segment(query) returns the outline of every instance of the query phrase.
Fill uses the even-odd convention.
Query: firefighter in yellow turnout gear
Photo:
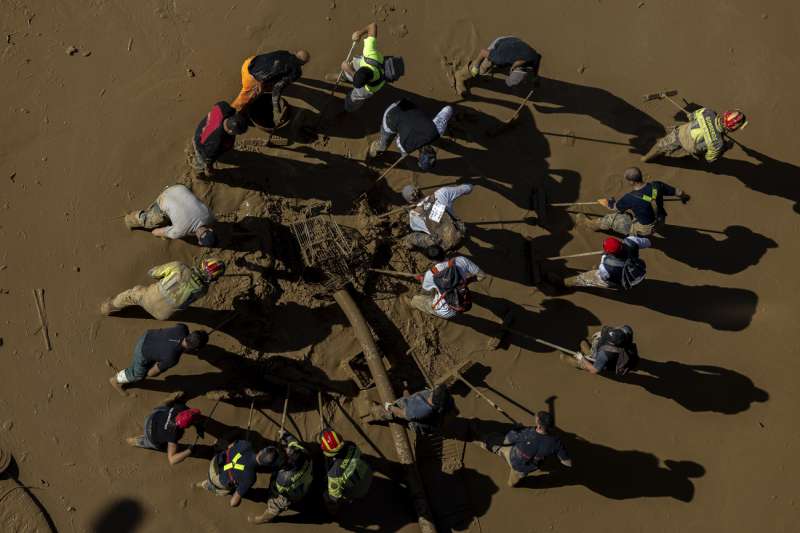
[[[140,306],[158,320],[166,320],[177,311],[187,308],[191,303],[205,295],[211,283],[220,277],[225,272],[225,264],[221,259],[203,259],[198,266],[194,267],[175,261],[151,268],[147,274],[158,281],[146,287],[139,284],[101,303],[101,313],[106,315],[129,306]]]
[[[661,155],[676,157],[690,155],[696,158],[703,158],[710,163],[720,158],[733,144],[725,135],[746,126],[747,122],[745,115],[740,110],[729,110],[719,115],[713,110],[706,108],[701,108],[691,113],[686,112],[688,122],[672,128],[667,135],[658,140],[648,153],[641,157],[642,162],[647,162]]]
[[[287,432],[281,430],[279,446],[269,446],[261,450],[255,458],[258,465],[269,469],[272,473],[267,501],[267,508],[261,515],[248,517],[249,523],[260,524],[270,522],[281,513],[306,496],[313,482],[313,464],[308,452],[294,436]]]
[[[326,466],[328,481],[327,491],[324,495],[324,500],[327,508],[331,514],[335,514],[342,504],[363,498],[369,490],[373,474],[371,467],[361,456],[361,452],[354,443],[342,440],[338,433],[330,429],[324,429],[320,437],[321,447],[326,459]]]

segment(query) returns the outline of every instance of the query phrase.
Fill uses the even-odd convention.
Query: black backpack
[[[404,75],[404,61],[402,57],[398,56],[384,56],[384,62],[382,63],[370,58],[363,58],[366,63],[374,67],[378,68],[381,74],[380,78],[374,82],[369,83],[372,84],[377,84],[383,81],[394,82]]]
[[[471,296],[466,278],[464,278],[456,266],[454,258],[447,261],[447,267],[440,271],[435,266],[431,268],[434,284],[441,294],[440,298],[433,303],[434,308],[443,299],[455,312],[465,312],[471,310]]]
[[[604,325],[601,331],[600,345],[598,349],[617,354],[617,358],[615,372],[616,376],[622,376],[626,375],[628,371],[635,370],[637,367],[640,359],[637,345],[633,341],[632,335],[628,338],[626,343],[621,346],[616,346],[607,342],[609,330],[615,329]]]
[[[621,268],[620,285],[625,291],[632,287],[635,280],[640,279],[646,275],[646,265],[643,260],[636,256],[630,256],[623,260],[613,255],[608,255],[605,257],[606,267]]]

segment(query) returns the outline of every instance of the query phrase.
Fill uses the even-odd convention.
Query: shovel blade
[[[661,99],[668,97],[676,96],[679,92],[676,90],[670,90],[654,93],[648,94],[643,96],[643,101],[647,102],[652,100]]]

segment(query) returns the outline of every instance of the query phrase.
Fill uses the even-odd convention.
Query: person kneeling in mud
[[[664,205],[664,196],[678,196],[685,205],[691,197],[682,190],[656,180],[645,183],[640,169],[632,166],[624,171],[624,178],[630,185],[632,189],[618,200],[611,198],[604,198],[597,201],[600,205],[617,212],[598,218],[589,218],[582,214],[578,215],[576,221],[578,225],[588,227],[596,231],[606,231],[610,230],[623,235],[644,236],[650,236],[659,226],[664,225],[667,215]]]
[[[651,247],[649,238],[629,236],[622,240],[612,237],[605,239],[603,243],[603,254],[597,269],[584,272],[580,274],[562,279],[552,273],[548,274],[547,278],[553,285],[568,287],[592,287],[622,290],[627,290],[643,281],[646,275],[646,263],[639,258],[639,249]]]
[[[684,111],[689,122],[674,126],[667,135],[657,140],[655,144],[645,155],[641,157],[641,161],[647,162],[663,155],[673,157],[683,157],[690,155],[697,159],[703,158],[706,162],[711,163],[721,158],[724,153],[733,146],[733,141],[726,135],[746,126],[747,120],[744,114],[738,109],[726,111],[720,116],[713,110],[706,108],[701,108],[691,113]]]
[[[449,319],[461,313],[467,312],[471,307],[471,295],[468,286],[471,282],[483,280],[486,276],[482,270],[472,261],[462,256],[458,256],[436,264],[423,274],[416,277],[422,282],[422,294],[415,295],[408,305],[423,312],[440,318]]]
[[[387,402],[382,405],[376,405],[375,413],[380,420],[391,420],[395,419],[408,421],[411,428],[419,434],[429,434],[442,425],[444,416],[454,408],[454,402],[445,385],[439,385],[431,389],[424,389],[413,394],[405,391],[404,396],[392,402]]]
[[[159,406],[145,419],[143,435],[126,438],[127,443],[132,446],[161,451],[166,451],[169,464],[173,466],[181,462],[191,455],[194,447],[190,446],[178,452],[178,444],[186,429],[192,426],[196,427],[198,435],[202,437],[203,433],[204,419],[199,409],[189,408],[186,404],[171,400],[164,405]]]
[[[172,239],[179,239],[191,234],[195,236],[200,246],[209,247],[215,246],[217,242],[216,234],[212,226],[216,220],[213,212],[192,191],[182,184],[166,187],[153,203],[145,210],[138,210],[128,213],[124,219],[126,226],[130,229],[144,228],[152,230],[154,236]]]
[[[235,137],[247,132],[249,120],[244,113],[238,112],[226,102],[222,101],[215,104],[211,110],[197,126],[192,142],[193,156],[191,162],[192,167],[198,177],[203,177],[211,174],[214,164],[220,156],[234,148]]]
[[[486,75],[500,69],[509,68],[505,83],[510,88],[517,86],[530,77],[535,84],[537,82],[541,59],[541,55],[529,45],[517,37],[509,36],[495,38],[487,49],[482,49],[474,61],[470,62],[462,69],[455,73],[456,90],[462,97],[467,96],[469,92],[466,81]]]
[[[256,456],[250,443],[245,440],[236,440],[214,456],[210,461],[207,479],[196,483],[192,486],[208,491],[217,496],[232,495],[229,501],[230,507],[236,507],[241,503],[241,499],[255,483],[257,478],[256,467]]]
[[[408,185],[403,188],[401,194],[406,201],[417,205],[409,211],[409,225],[412,231],[402,240],[408,249],[422,249],[431,260],[441,258],[441,252],[447,252],[456,249],[462,241],[466,233],[466,228],[463,222],[456,217],[453,211],[453,203],[457,198],[472,192],[473,186],[469,184],[464,185],[438,188],[432,195],[421,198],[420,192],[416,187]],[[434,252],[436,256],[431,257]]]
[[[279,437],[279,446],[269,446],[259,451],[256,457],[257,464],[268,469],[272,473],[267,500],[267,507],[261,515],[248,517],[248,522],[255,524],[261,524],[270,522],[292,505],[303,499],[309,491],[313,481],[313,464],[308,452],[294,436],[284,430],[280,430]]]
[[[592,374],[602,373],[612,368],[617,376],[624,376],[627,372],[636,368],[639,360],[638,349],[633,340],[633,330],[629,325],[618,327],[604,326],[592,336],[591,344],[585,340],[581,340],[581,350],[575,358],[562,354],[562,358],[577,368],[588,371]]]

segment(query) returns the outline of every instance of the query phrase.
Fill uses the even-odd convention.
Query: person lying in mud
[[[293,53],[283,50],[248,57],[243,63],[241,69],[242,87],[238,96],[230,105],[238,111],[245,111],[250,104],[263,94],[271,93],[271,97],[273,112],[273,124],[279,124],[283,113],[281,96],[284,89],[302,76],[302,68],[310,59],[310,54],[305,50],[299,50]]]
[[[242,498],[256,482],[257,476],[256,470],[257,460],[250,443],[245,440],[236,440],[214,456],[210,461],[207,479],[194,484],[194,487],[206,490],[217,496],[232,495],[229,504],[232,508],[238,506]]]
[[[225,262],[215,258],[202,259],[198,266],[189,266],[181,262],[176,261],[153,267],[147,273],[158,281],[146,287],[138,285],[104,301],[100,307],[101,314],[108,315],[129,306],[140,306],[157,320],[166,320],[176,312],[184,309],[207,293],[209,286],[225,273]]]
[[[191,352],[201,349],[207,344],[208,334],[201,330],[190,332],[188,327],[184,324],[178,324],[169,328],[148,330],[138,340],[134,348],[132,361],[130,366],[111,377],[109,381],[114,388],[124,395],[126,387],[145,379],[155,377],[169,369],[176,366],[184,352]]]
[[[480,437],[476,443],[482,448],[504,458],[510,469],[507,483],[508,487],[515,487],[523,478],[536,472],[547,457],[556,455],[563,466],[572,467],[572,462],[565,447],[557,435],[552,434],[554,423],[552,415],[545,411],[539,411],[535,417],[535,425],[531,427],[516,427],[505,434],[487,434]]]
[[[613,198],[603,198],[596,201],[601,205],[617,212],[598,218],[590,218],[582,214],[577,215],[576,224],[598,231],[613,231],[622,235],[643,236],[650,236],[659,226],[664,225],[667,215],[664,205],[664,196],[679,196],[682,203],[686,204],[690,200],[690,196],[682,190],[657,180],[645,182],[640,169],[633,167],[624,170],[624,178],[630,186],[632,190],[617,200]]]
[[[369,157],[376,157],[387,149],[392,138],[396,136],[396,143],[403,157],[419,149],[418,165],[421,170],[428,171],[434,167],[437,159],[436,152],[431,144],[444,134],[448,123],[454,112],[452,106],[447,105],[432,119],[414,103],[404,98],[389,106],[384,113],[380,129],[380,138],[371,144],[369,150]]]
[[[462,97],[467,96],[469,92],[466,82],[502,69],[508,68],[508,74],[505,81],[506,85],[510,88],[517,86],[527,80],[535,83],[538,77],[541,60],[541,55],[529,45],[517,37],[509,36],[497,37],[486,49],[482,49],[474,60],[455,73],[456,90]]]
[[[195,426],[199,436],[203,434],[203,417],[200,410],[195,408],[190,408],[185,404],[172,399],[163,405],[156,407],[151,414],[146,417],[144,424],[144,433],[139,436],[126,438],[126,442],[131,446],[161,451],[166,451],[168,462],[172,467],[190,456],[193,450],[192,445],[179,452],[179,443],[187,428]]]
[[[377,417],[384,420],[400,419],[408,421],[411,428],[415,431],[422,434],[429,434],[442,425],[444,416],[456,406],[445,385],[439,385],[431,389],[424,389],[413,394],[409,394],[406,390],[403,397],[399,398],[392,403],[388,402],[382,405],[376,405]]]
[[[633,329],[629,326],[625,325],[620,327],[603,326],[600,331],[593,334],[590,344],[586,339],[581,341],[581,350],[576,357],[561,354],[562,360],[568,361],[572,366],[587,371],[592,374],[597,374],[612,371],[618,376],[624,376],[628,372],[635,369],[639,360],[638,349],[633,340]]]
[[[222,101],[215,104],[207,115],[201,120],[196,129],[192,142],[193,152],[191,162],[196,177],[208,176],[212,173],[214,164],[221,155],[233,149],[235,142],[235,137],[246,132],[248,128],[249,119],[244,113],[238,112],[226,102]]]
[[[612,237],[605,239],[603,243],[603,254],[597,269],[584,272],[580,274],[563,279],[550,272],[547,277],[548,281],[554,285],[566,287],[591,287],[621,290],[627,290],[643,281],[646,275],[646,264],[639,256],[639,249],[651,247],[649,238],[630,236],[622,240]]]
[[[447,252],[458,248],[463,240],[466,233],[466,227],[463,222],[456,217],[453,210],[453,204],[456,199],[472,192],[473,186],[469,184],[455,186],[443,187],[436,190],[432,195],[421,197],[420,191],[412,185],[408,185],[403,188],[401,194],[406,201],[417,205],[409,211],[409,225],[412,232],[404,237],[403,241],[407,248],[425,251],[428,258],[434,260],[440,258],[443,252]],[[432,258],[429,253],[437,253]],[[432,252],[430,247],[435,247]]]
[[[256,460],[258,465],[272,472],[265,510],[260,516],[248,516],[248,522],[255,524],[261,524],[270,522],[292,505],[303,499],[307,494],[313,482],[313,465],[310,455],[297,438],[284,430],[280,430],[278,446],[268,446],[257,453]]]
[[[468,286],[471,282],[483,280],[486,276],[482,270],[472,261],[462,256],[457,256],[448,260],[436,264],[418,278],[422,283],[422,289],[423,293],[413,296],[409,303],[411,307],[423,312],[440,318],[449,319],[461,313],[467,312],[471,307],[471,296]]]
[[[130,229],[142,228],[151,230],[154,236],[171,239],[179,239],[189,235],[195,235],[200,246],[209,247],[216,245],[217,239],[216,234],[212,226],[216,220],[213,213],[192,191],[182,184],[176,184],[165,188],[153,203],[145,210],[138,210],[128,213],[124,219],[126,226]]]
[[[689,155],[697,159],[703,158],[706,162],[711,163],[721,158],[724,153],[733,146],[733,141],[725,135],[747,126],[747,120],[743,112],[737,109],[726,111],[720,115],[708,108],[701,108],[691,113],[685,112],[689,122],[674,126],[665,136],[658,140],[648,153],[641,157],[641,161],[648,162],[660,156],[683,157]]]

